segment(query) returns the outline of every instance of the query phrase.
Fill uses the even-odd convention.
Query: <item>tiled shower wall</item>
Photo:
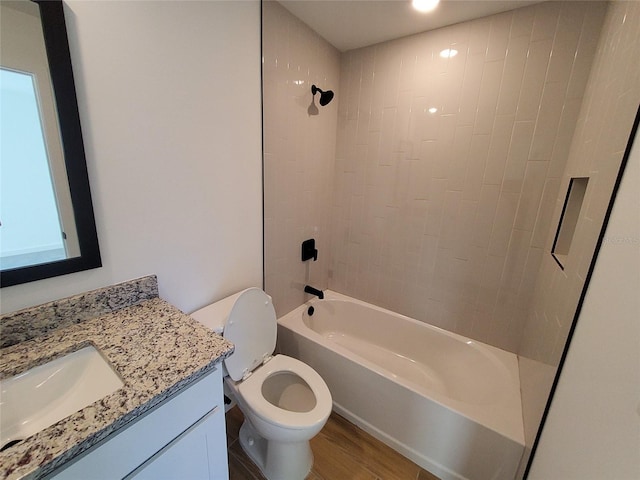
[[[303,303],[309,297],[302,291],[307,282],[318,288],[326,288],[329,253],[329,234],[330,198],[335,152],[339,90],[339,52],[318,35],[276,2],[266,0],[263,4],[263,73],[264,167],[265,269],[265,289],[273,298],[278,316],[282,315]],[[336,98],[326,107],[319,106],[317,94],[315,104],[319,115],[309,115],[312,83],[324,90],[331,89],[336,90]],[[308,238],[315,238],[319,254],[317,262],[301,262],[301,242]]]
[[[585,281],[632,126],[640,101],[640,1],[616,1],[609,4],[593,65],[586,89],[566,167],[561,177],[555,180],[561,185],[553,204],[554,212],[550,219],[552,227],[547,235],[541,267],[530,312],[526,324],[519,352],[521,356],[520,372],[523,395],[523,411],[527,444],[531,443],[536,432],[554,376],[544,374],[547,365],[552,367],[552,374],[558,365]],[[550,254],[570,177],[589,177],[588,186],[572,244],[562,270]],[[620,243],[634,240],[629,238],[605,238],[605,242]]]
[[[564,168],[605,9],[602,2],[549,2],[349,52],[342,54],[337,146],[332,209],[331,263],[329,270],[329,288],[514,352],[519,345],[549,231]],[[455,57],[443,58],[438,53],[449,48],[459,51]]]
[[[551,219],[552,228],[547,236],[544,255],[530,316],[519,354],[557,367],[589,267],[640,100],[640,2],[615,1],[610,4],[579,118],[565,171],[561,177],[559,193],[554,203],[554,213]],[[588,187],[572,244],[562,270],[552,258],[550,252],[569,182],[571,177],[589,177]]]

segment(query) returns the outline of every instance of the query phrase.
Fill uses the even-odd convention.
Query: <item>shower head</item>
[[[319,102],[321,106],[325,106],[329,103],[330,103],[334,96],[334,94],[332,90],[323,91],[315,85],[312,85],[311,90],[311,91],[314,96],[318,91],[320,94],[320,98]]]

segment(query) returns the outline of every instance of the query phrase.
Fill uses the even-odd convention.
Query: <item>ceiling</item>
[[[281,4],[339,50],[346,51],[469,20],[537,3],[545,0],[443,0],[432,13],[419,13],[412,8],[410,0],[280,0]]]

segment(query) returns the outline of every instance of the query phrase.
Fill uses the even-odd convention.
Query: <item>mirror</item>
[[[99,267],[101,261],[91,198],[62,1],[2,1],[1,29],[2,57],[0,61],[0,75],[2,114],[2,147],[0,213],[0,285],[4,287]]]

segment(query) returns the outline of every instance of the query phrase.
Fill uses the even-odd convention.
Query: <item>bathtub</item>
[[[517,357],[513,354],[334,292],[325,291],[325,299],[309,301],[278,320],[278,351],[300,359],[314,368],[325,380],[332,394],[335,411],[424,468],[443,479],[515,479],[524,449],[524,441]]]

